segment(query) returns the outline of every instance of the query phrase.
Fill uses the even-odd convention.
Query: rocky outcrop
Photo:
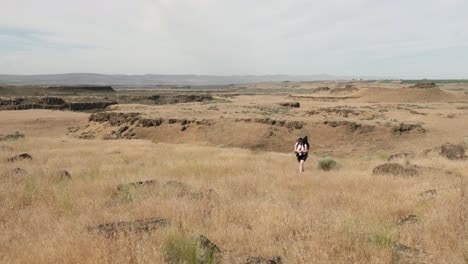
[[[355,122],[345,121],[324,121],[323,124],[334,128],[343,126],[347,128],[350,132],[355,133],[360,133],[358,134],[364,133],[368,133],[374,131],[375,127],[373,126],[360,124]]]
[[[168,95],[162,94],[160,95],[153,95],[148,97],[149,101],[150,100],[156,104],[160,105],[165,104],[176,104],[180,103],[199,102],[210,101],[214,98],[210,95]]]
[[[440,155],[450,160],[463,160],[467,159],[464,146],[460,145],[456,145],[448,143],[446,143],[440,147],[439,154]]]
[[[91,122],[103,123],[107,122],[112,126],[120,126],[126,124],[134,125],[136,122],[140,120],[140,114],[138,113],[129,113],[107,112],[101,112],[99,113],[95,113],[89,116],[88,120]]]
[[[116,91],[110,86],[53,86],[51,87],[46,88],[51,91],[65,93],[112,93]]]
[[[120,234],[139,233],[148,233],[158,229],[165,226],[169,224],[168,220],[160,218],[150,218],[146,219],[124,222],[117,222],[101,224],[93,227],[88,227],[88,231],[92,232],[93,231],[97,232],[108,238],[114,237]]]
[[[22,98],[10,99],[4,100],[0,100],[0,110],[21,110],[38,109],[61,110],[80,111],[84,111],[100,109],[104,109],[111,105],[117,104],[117,101],[106,101],[84,102],[66,102],[62,99],[57,97],[46,97],[39,99],[30,99],[26,100]]]
[[[298,102],[283,102],[278,104],[281,105],[279,106],[294,108],[298,108],[300,107],[300,103]]]
[[[373,169],[372,174],[375,175],[381,175],[400,176],[416,176],[420,174],[420,171],[418,167],[413,165],[404,166],[400,164],[396,163],[387,163],[379,165]]]
[[[6,160],[9,162],[14,162],[24,160],[32,160],[32,156],[27,153],[23,153],[9,158]]]
[[[398,125],[393,127],[392,130],[394,134],[400,136],[406,134],[412,133],[416,133],[421,134],[426,132],[426,130],[419,124],[411,124],[401,123]]]
[[[247,118],[245,119],[235,119],[235,123],[236,122],[257,123],[270,125],[273,126],[285,127],[289,129],[289,130],[298,129],[302,129],[305,124],[304,122],[300,121],[296,121],[276,120],[268,118],[258,118],[250,119],[252,118]]]

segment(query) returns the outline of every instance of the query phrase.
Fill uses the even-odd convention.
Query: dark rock
[[[412,215],[408,215],[400,218],[398,220],[397,218],[396,224],[398,225],[413,224],[419,222],[419,217],[411,214]]]
[[[50,105],[60,105],[65,104],[65,102],[62,98],[56,97],[46,97],[41,100],[41,101],[43,104]]]
[[[112,238],[119,234],[140,233],[148,233],[165,226],[169,224],[168,220],[160,218],[150,218],[148,219],[138,220],[126,222],[118,222],[101,224],[94,227],[88,227],[88,231],[96,231],[101,234],[108,238]]]
[[[72,102],[67,104],[69,110],[74,111],[82,111],[100,109],[104,109],[111,105],[119,104],[115,101],[109,101],[107,102]]]
[[[121,134],[128,130],[130,128],[127,126],[123,126],[119,128],[117,132],[119,134]]]
[[[442,145],[440,149],[439,154],[444,157],[451,160],[463,160],[467,158],[464,147],[461,145],[456,145],[448,143]]]
[[[24,100],[23,98],[16,98],[12,99],[5,99],[7,100],[0,99],[0,106],[8,106],[17,105],[21,104]]]
[[[93,114],[89,117],[89,121],[92,122],[104,123],[107,122],[112,126],[120,126],[125,124],[129,124],[132,125],[139,120],[140,113],[128,113],[106,112],[101,112]]]
[[[7,161],[12,162],[23,160],[32,160],[32,156],[27,153],[23,153],[18,155],[17,155],[7,159]]]
[[[156,127],[161,125],[164,121],[162,118],[158,118],[160,119],[140,119],[139,123],[144,127]]]
[[[163,95],[153,95],[147,98],[150,100],[159,105],[166,104],[176,104],[180,103],[199,102],[210,101],[214,98],[210,95],[174,95],[166,94],[168,95],[161,94]]]
[[[248,257],[244,264],[282,264],[282,258],[278,256],[276,256],[269,259],[268,259],[261,257]]]
[[[295,108],[299,108],[300,107],[300,103],[298,102],[282,102],[284,103],[279,103],[280,106]]]
[[[416,176],[420,174],[420,172],[417,166],[404,166],[400,164],[396,163],[384,163],[386,164],[379,165],[373,169],[372,174],[375,175],[383,175],[402,176]]]
[[[188,128],[186,126],[182,126],[181,129],[181,131],[184,131]]]
[[[419,124],[409,124],[401,123],[397,126],[394,126],[392,129],[393,133],[400,136],[411,132],[421,133],[425,133],[427,131]]]

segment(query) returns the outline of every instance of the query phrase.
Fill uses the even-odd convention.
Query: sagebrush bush
[[[179,235],[175,235],[170,237],[166,240],[165,247],[165,257],[167,262],[176,264],[179,263],[198,264],[197,252],[197,248],[195,244],[190,239]]]
[[[318,168],[322,170],[327,171],[337,168],[338,163],[332,158],[330,157],[325,157],[318,160]]]

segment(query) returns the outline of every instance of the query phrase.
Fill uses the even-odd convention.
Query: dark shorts
[[[302,161],[300,160],[306,161],[307,157],[308,157],[308,153],[302,153],[301,155],[298,153],[296,153],[296,157],[298,162]]]

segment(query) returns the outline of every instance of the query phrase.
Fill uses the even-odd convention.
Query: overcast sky
[[[253,74],[316,74],[388,76],[403,78],[468,78],[468,0],[460,0],[240,0],[18,0],[0,0],[0,74],[33,74],[82,72],[140,74],[199,74],[222,75]]]

